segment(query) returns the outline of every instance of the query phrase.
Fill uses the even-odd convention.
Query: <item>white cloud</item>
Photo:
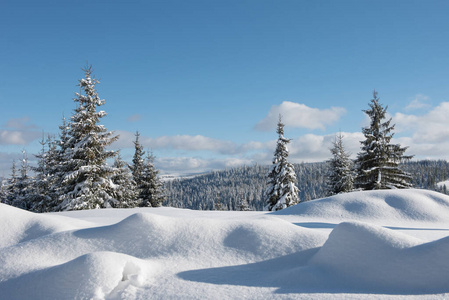
[[[3,127],[10,129],[25,130],[31,129],[35,129],[38,127],[37,126],[33,124],[29,124],[30,120],[30,118],[28,117],[23,117],[21,118],[17,118],[9,119]]]
[[[397,132],[412,132],[412,137],[415,143],[440,143],[449,140],[449,102],[443,102],[424,115],[416,116],[418,115],[409,115],[400,113],[396,113],[393,118],[393,121],[396,125]]]
[[[209,151],[221,154],[228,155],[240,154],[243,153],[264,148],[264,144],[259,142],[250,142],[240,145],[230,141],[221,140],[199,135],[177,135],[173,136],[162,136],[154,138],[140,136],[140,143],[146,148],[155,150],[162,149],[166,149],[186,151]],[[115,147],[124,148],[129,148],[133,147],[133,142],[135,139],[134,133],[123,131],[116,131],[120,136],[119,140],[115,145]]]
[[[37,126],[29,123],[30,120],[27,116],[22,118],[10,119],[3,125],[4,129],[0,129],[0,145],[26,145],[30,143],[38,138],[42,136],[42,132],[37,131]]]
[[[229,158],[215,159],[206,159],[194,157],[156,157],[156,166],[160,169],[162,173],[167,174],[174,174],[172,173],[182,174],[197,173],[206,172],[212,170],[219,170],[236,167],[244,165],[249,165],[255,162],[250,159]]]
[[[303,104],[285,101],[278,105],[272,106],[267,116],[254,127],[257,129],[263,131],[273,130],[277,123],[279,114],[282,114],[282,119],[285,125],[291,127],[297,127],[311,129],[320,129],[324,130],[326,126],[334,123],[339,120],[342,115],[347,111],[341,107],[332,107],[329,109],[318,109],[309,107]]]
[[[314,162],[325,161],[331,157],[330,150],[336,134],[322,135],[307,134],[292,140],[289,146],[290,152],[290,159],[294,162]],[[360,150],[360,141],[364,139],[362,132],[348,133],[342,132],[343,137],[343,141],[346,151],[354,157]]]
[[[409,146],[407,153],[415,155],[417,159],[422,159],[426,158],[431,159],[449,159],[449,102],[443,102],[423,115],[419,115],[396,113],[393,118],[393,121],[396,125],[396,131],[404,136],[395,139],[404,146]]]
[[[422,109],[425,109],[430,107],[430,104],[428,103],[430,99],[428,96],[421,94],[417,94],[413,100],[405,107],[406,111]]]
[[[232,157],[205,159],[196,157],[163,157],[157,158],[157,166],[165,173],[196,173],[216,169],[222,169],[246,165],[251,165],[255,163],[262,164],[270,164],[275,150],[276,139],[268,142],[258,144],[258,146],[264,145],[258,149],[258,151],[247,157],[240,157],[238,158]],[[309,162],[318,162],[327,160],[331,157],[330,149],[336,134],[324,135],[316,135],[310,134],[301,136],[292,140],[288,147],[290,151],[288,160],[294,163]],[[360,141],[364,138],[362,133],[358,132],[352,133],[343,132],[344,139],[343,140],[346,150],[351,153],[354,159],[360,149]]]
[[[136,114],[129,116],[127,119],[128,122],[136,122],[141,120],[142,116],[139,114]]]

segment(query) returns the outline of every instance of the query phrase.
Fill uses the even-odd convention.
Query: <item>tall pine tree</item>
[[[140,183],[138,186],[140,203],[140,206],[145,207],[157,207],[161,206],[163,201],[165,200],[165,196],[162,181],[158,177],[159,171],[155,168],[154,163],[154,157],[152,153],[147,155],[147,156],[144,162],[144,166]]]
[[[335,140],[333,142],[333,146],[330,150],[333,157],[327,162],[329,167],[329,171],[327,179],[327,194],[332,195],[349,192],[353,190],[354,179],[353,164],[352,160],[350,158],[350,154],[346,152],[343,142],[343,136],[340,132],[339,134],[335,136]]]
[[[33,186],[31,195],[29,197],[31,204],[30,210],[37,212],[46,212],[50,202],[49,189],[48,162],[48,154],[49,152],[46,146],[50,144],[51,139],[50,135],[46,140],[43,135],[40,143],[42,147],[40,153],[34,155],[37,159],[37,166],[31,167],[35,174],[32,182]]]
[[[268,186],[265,193],[265,196],[267,204],[266,209],[270,211],[276,211],[296,204],[300,202],[299,195],[298,196],[299,190],[296,185],[297,181],[297,178],[292,164],[288,162],[288,150],[287,145],[291,140],[284,137],[284,124],[282,123],[281,116],[279,116],[279,120],[277,126],[278,137],[276,150],[275,150],[272,168],[268,174],[267,184]]]
[[[17,182],[17,171],[16,164],[15,160],[13,160],[11,170],[11,174],[10,176],[7,180],[5,187],[5,197],[3,203],[10,205],[13,205],[13,203],[18,193],[16,184]]]
[[[399,164],[412,158],[412,156],[403,155],[408,147],[402,147],[398,144],[391,144],[391,140],[393,136],[394,125],[390,125],[392,118],[386,120],[386,111],[388,107],[383,108],[377,97],[377,92],[374,90],[373,98],[369,104],[370,109],[363,111],[370,117],[370,126],[363,128],[362,131],[366,139],[361,142],[362,146],[356,162],[357,168],[356,187],[366,190],[398,188],[407,188],[411,187],[411,176],[400,169]]]
[[[111,178],[114,185],[113,195],[115,200],[113,207],[118,208],[130,208],[138,206],[138,194],[135,181],[134,181],[131,173],[130,173],[128,164],[121,159],[120,153],[116,156],[113,166],[118,171]]]
[[[144,158],[145,152],[143,151],[143,147],[140,143],[139,139],[140,135],[138,131],[136,131],[134,144],[135,150],[133,157],[132,164],[128,167],[131,171],[134,180],[137,186],[141,185],[142,178],[142,174],[144,169]]]
[[[115,151],[105,149],[119,137],[115,136],[99,123],[101,118],[107,115],[104,111],[97,111],[98,107],[104,105],[105,100],[100,99],[95,87],[99,81],[92,77],[92,69],[90,65],[83,69],[85,77],[79,81],[81,92],[76,94],[74,101],[78,103],[68,127],[66,140],[61,140],[61,144],[63,163],[62,168],[65,172],[62,181],[63,188],[60,195],[62,201],[59,210],[73,210],[99,208],[109,207],[113,198],[113,184],[111,178],[117,170],[107,165],[107,159],[112,158],[116,155]]]

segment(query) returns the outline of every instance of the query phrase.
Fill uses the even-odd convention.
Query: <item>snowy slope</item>
[[[169,208],[109,209],[38,215],[0,204],[0,299],[246,299],[301,299],[396,298],[400,297],[433,299],[449,297],[449,259],[449,197],[434,192],[418,190],[356,192],[300,204],[276,213],[252,212],[204,212]],[[393,223],[401,228],[413,226],[414,231],[388,229]],[[334,225],[324,229],[312,224],[326,224],[332,220]]]
[[[294,215],[313,218],[338,221],[353,220],[380,222],[384,225],[389,224],[393,225],[395,224],[431,222],[433,223],[446,222],[449,215],[449,197],[439,193],[431,191],[414,189],[406,190],[385,190],[356,192],[345,194],[341,194],[327,198],[320,199],[303,203],[301,205],[293,206],[275,213],[278,215]]]

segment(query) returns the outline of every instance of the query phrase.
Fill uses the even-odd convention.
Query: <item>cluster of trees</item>
[[[200,210],[264,210],[267,204],[264,197],[267,174],[272,167],[265,165],[253,165],[251,166],[243,166],[209,173],[186,178],[181,178],[165,181],[165,189],[167,198],[162,205],[173,207]],[[327,163],[312,163],[292,164],[298,181],[297,186],[301,187],[298,196],[303,201],[307,201],[323,197],[325,196],[323,188],[326,182]]]
[[[164,182],[167,198],[164,202],[163,206],[200,210],[255,210],[262,211],[266,205],[264,194],[265,190],[266,176],[270,170],[269,166],[255,165],[251,166],[245,166],[218,171],[187,178],[180,178]],[[436,184],[449,179],[449,162],[442,160],[423,160],[400,163],[400,168],[407,173],[413,174],[411,185],[416,188],[432,190],[447,194],[449,193],[444,187]],[[298,181],[297,186],[300,187],[299,198],[304,202],[329,196],[328,176],[329,162],[318,162],[316,163],[309,163],[293,164]]]
[[[118,137],[101,125],[99,120],[107,114],[97,108],[106,102],[99,98],[95,86],[100,82],[92,77],[92,68],[86,65],[84,77],[79,80],[80,91],[73,100],[78,104],[68,122],[64,117],[58,138],[50,136],[41,140],[42,149],[36,156],[38,162],[36,166],[29,167],[25,150],[20,167],[13,163],[10,178],[3,181],[0,190],[0,202],[36,212],[43,212],[113,207],[124,208],[141,206],[156,207],[163,204],[174,207],[209,210],[279,210],[298,203],[330,195],[358,190],[419,187],[437,190],[447,193],[445,187],[437,187],[434,183],[449,178],[449,165],[443,161],[408,162],[412,157],[404,154],[407,148],[391,143],[394,127],[390,119],[386,120],[386,109],[379,102],[376,90],[366,112],[371,121],[369,126],[362,129],[365,138],[355,161],[351,160],[344,146],[342,134],[337,135],[331,149],[332,158],[324,163],[292,165],[288,160],[288,138],[284,137],[284,126],[280,115],[277,130],[278,138],[272,166],[247,166],[213,173],[188,179],[166,181],[165,188],[159,178],[152,153],[145,154],[139,140],[140,134],[136,132],[134,144],[135,150],[132,163],[128,164],[122,160],[119,152],[107,149]],[[413,179],[409,173],[416,174]]]
[[[393,132],[395,125],[391,125],[391,118],[386,120],[386,113],[387,107],[384,108],[379,102],[376,91],[374,91],[373,98],[369,104],[370,109],[364,110],[370,119],[370,126],[361,129],[366,139],[361,141],[362,147],[354,163],[350,158],[343,145],[343,138],[341,134],[337,136],[331,149],[332,158],[329,162],[329,167],[328,194],[331,195],[340,193],[349,192],[355,189],[362,190],[401,188],[408,188],[412,187],[412,176],[401,168],[399,164],[410,161],[413,156],[404,155],[408,147],[402,147],[398,144],[392,144]]]
[[[83,69],[85,77],[79,80],[80,93],[76,93],[74,100],[77,104],[73,114],[68,122],[63,118],[63,123],[60,127],[59,138],[49,137],[41,141],[42,149],[36,156],[38,162],[36,167],[29,167],[25,151],[19,172],[13,162],[11,177],[2,184],[0,192],[1,202],[25,209],[37,212],[43,212],[113,207],[120,208],[142,206],[160,206],[164,200],[163,185],[157,176],[158,172],[154,166],[154,157],[150,154],[144,157],[145,153],[139,142],[139,134],[136,132],[135,151],[132,165],[128,165],[121,159],[119,151],[107,150],[108,146],[119,138],[99,123],[106,114],[103,110],[96,110],[105,103],[99,96],[94,86],[100,82],[92,77],[92,69],[90,65]],[[35,171],[32,177],[29,170]],[[108,162],[113,161],[112,166]]]
[[[370,119],[370,126],[361,129],[366,139],[361,142],[362,146],[355,162],[351,160],[343,145],[343,138],[341,134],[337,136],[331,149],[332,157],[329,162],[328,185],[328,194],[331,195],[340,193],[349,192],[355,189],[364,190],[399,188],[411,188],[412,177],[398,166],[403,162],[408,161],[413,157],[404,155],[407,148],[390,142],[393,137],[394,125],[391,125],[391,118],[386,121],[386,109],[379,102],[376,91],[374,91],[373,98],[369,104],[370,108],[364,111]],[[287,161],[288,151],[286,146],[290,140],[283,137],[283,125],[280,116],[277,131],[279,135],[272,168],[268,175],[266,195],[267,210],[278,210],[299,203],[298,190],[296,186],[297,180],[291,164]]]

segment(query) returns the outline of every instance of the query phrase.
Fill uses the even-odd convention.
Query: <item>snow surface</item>
[[[42,214],[35,214],[0,204],[0,299],[330,299],[443,299],[449,296],[449,197],[435,192],[420,190],[390,190],[386,191],[354,192],[307,202],[274,213],[260,212],[236,212],[196,211],[168,208],[109,209]]]

